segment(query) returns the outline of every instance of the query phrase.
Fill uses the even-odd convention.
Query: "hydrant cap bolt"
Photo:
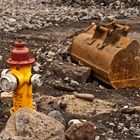
[[[35,61],[35,59],[31,58],[30,55],[29,49],[25,46],[27,46],[27,43],[26,42],[18,41],[16,43],[15,41],[15,46],[11,53],[11,58],[8,59],[7,62],[9,65],[30,65],[34,63]]]

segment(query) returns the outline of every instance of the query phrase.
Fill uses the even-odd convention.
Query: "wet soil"
[[[105,85],[92,77],[93,80],[89,80],[90,82],[80,84],[76,87],[74,87],[72,91],[68,91],[64,89],[58,89],[54,86],[53,82],[58,80],[59,78],[54,74],[52,69],[51,64],[57,62],[61,62],[70,63],[66,59],[62,57],[58,54],[58,50],[63,47],[69,46],[73,36],[84,29],[90,25],[92,21],[88,21],[86,22],[61,24],[58,28],[57,26],[39,30],[31,30],[25,29],[17,33],[5,33],[1,32],[0,37],[0,55],[4,56],[0,63],[0,73],[2,69],[9,68],[6,64],[6,60],[9,58],[10,54],[13,44],[17,39],[21,39],[27,42],[32,54],[41,65],[42,70],[38,72],[43,76],[44,81],[43,86],[39,87],[34,87],[33,92],[35,94],[39,93],[39,96],[53,96],[58,97],[65,95],[69,95],[73,94],[73,91],[79,92],[85,92],[89,93],[94,94],[95,98],[105,100],[113,103],[115,110],[109,113],[97,114],[96,113],[89,116],[79,115],[74,115],[66,112],[62,112],[64,116],[66,121],[68,121],[73,118],[81,118],[85,119],[90,120],[95,123],[96,129],[96,135],[100,136],[100,139],[106,139],[113,138],[111,139],[131,140],[140,139],[135,136],[134,132],[130,132],[130,126],[136,128],[140,126],[140,114],[129,114],[130,120],[129,120],[127,115],[122,113],[120,109],[125,106],[136,106],[140,105],[140,89],[113,89]],[[129,34],[130,37],[136,39],[140,42],[140,24],[139,19],[127,19],[125,20],[121,20],[122,23],[126,23],[132,27],[132,33]],[[8,111],[9,111],[10,104],[2,104],[1,102],[0,109],[0,129],[1,131],[4,127],[9,115]],[[41,56],[40,54],[50,50],[56,52],[56,57],[51,63]],[[117,129],[121,122],[124,128],[121,129]],[[104,88],[100,88],[100,84],[104,86]],[[41,53],[38,53],[39,49]],[[126,130],[122,129],[126,128]],[[109,123],[114,123],[112,124]]]

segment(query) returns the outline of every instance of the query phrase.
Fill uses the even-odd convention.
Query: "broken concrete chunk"
[[[74,93],[75,97],[87,100],[89,101],[93,101],[94,97],[94,95],[87,93]]]
[[[83,83],[81,82],[86,82],[90,74],[91,70],[89,67],[81,66],[75,66],[68,64],[60,64],[62,65],[58,64],[54,64],[53,67],[54,73],[59,77],[65,79],[65,77],[68,77],[78,82]]]

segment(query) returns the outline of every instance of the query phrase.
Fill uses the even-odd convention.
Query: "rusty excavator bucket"
[[[139,88],[140,86],[140,44],[135,40],[133,40],[127,37],[127,35],[129,31],[129,26],[122,25],[117,23],[113,23],[105,25],[99,25],[94,23],[87,29],[85,31],[74,37],[72,44],[69,49],[69,53],[71,57],[71,59],[78,62],[80,61],[81,62],[92,69],[92,72],[95,77],[108,84],[115,88],[127,88],[134,87]]]

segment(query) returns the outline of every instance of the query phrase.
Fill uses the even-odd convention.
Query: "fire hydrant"
[[[34,85],[41,86],[43,82],[42,80],[42,76],[38,74],[33,74],[33,76],[31,72],[32,68],[32,64],[36,63],[35,62],[35,59],[30,57],[29,49],[25,46],[27,46],[26,42],[19,41],[15,42],[15,46],[11,53],[11,59],[10,57],[7,61],[7,64],[10,65],[11,69],[11,70],[6,69],[2,71],[0,81],[0,85],[3,91],[12,91],[13,93],[13,106],[10,111],[11,114],[18,110],[20,108],[25,107],[35,109],[35,106],[33,106],[32,87],[32,85]]]

